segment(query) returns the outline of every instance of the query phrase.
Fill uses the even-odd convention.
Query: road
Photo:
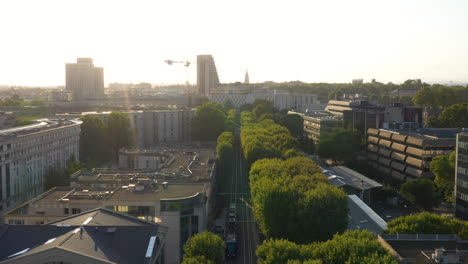
[[[238,243],[237,258],[227,260],[227,263],[237,263],[250,264],[256,263],[256,256],[255,252],[259,242],[257,228],[250,205],[250,193],[248,173],[242,154],[240,143],[239,129],[236,129],[235,135],[234,154],[234,166],[233,171],[229,177],[228,182],[230,186],[227,190],[229,190],[225,197],[226,205],[227,208],[231,202],[236,202],[237,217]]]

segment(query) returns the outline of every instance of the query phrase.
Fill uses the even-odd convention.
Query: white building
[[[79,141],[81,121],[75,120],[68,121],[60,120],[40,119],[37,123],[30,125],[0,130],[0,212],[4,211],[26,201],[31,198],[43,192],[46,173],[49,167],[56,167],[65,168],[67,162],[73,157],[76,161],[79,157]]]
[[[297,93],[281,92],[276,90],[266,89],[259,89],[253,92],[248,86],[243,86],[239,87],[230,87],[228,88],[212,90],[210,95],[208,95],[209,100],[224,105],[229,100],[233,103],[236,108],[238,108],[242,105],[247,104],[253,104],[258,99],[264,99],[273,102],[274,107],[280,110],[288,109],[287,110],[295,109],[296,111],[303,112],[307,109],[315,109],[318,102],[316,94]]]

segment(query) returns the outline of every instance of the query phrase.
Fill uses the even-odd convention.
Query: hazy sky
[[[307,82],[349,82],[354,78],[375,79],[385,82],[401,82],[410,78],[420,78],[426,81],[468,81],[468,0],[424,0],[312,1],[278,1],[168,0],[156,1],[80,0],[76,1],[58,0],[0,0],[0,84],[41,85],[65,85],[65,62],[75,62],[76,57],[93,57],[96,66],[104,67],[105,83],[121,82],[182,83],[189,78],[192,83],[196,81],[194,65],[187,70],[181,65],[169,66],[163,62],[167,59],[196,61],[196,54],[210,54],[214,56],[221,82],[243,81],[245,69],[248,68],[251,82],[300,80]]]

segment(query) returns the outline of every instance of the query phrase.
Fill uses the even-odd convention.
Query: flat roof
[[[163,180],[201,181],[210,179],[212,169],[216,158],[214,149],[208,148],[174,148],[161,147],[157,148],[144,150],[130,150],[121,152],[120,155],[140,155],[144,156],[151,155],[158,155],[165,156],[167,160],[165,161],[166,165],[160,169],[152,171],[133,169],[95,169],[91,171],[81,171],[76,173],[71,176],[71,182],[79,185],[91,182],[118,181],[133,181],[137,182],[138,179]]]
[[[177,199],[190,197],[203,192],[205,189],[206,184],[202,183],[180,184],[173,184],[169,183],[166,189],[161,186],[158,189],[148,188],[141,192],[133,191],[127,188],[120,188],[116,190],[113,194],[108,200],[112,200],[116,201],[123,200],[128,201],[151,200],[155,201],[163,199]]]
[[[381,234],[387,227],[386,222],[378,215],[366,204],[355,195],[348,195],[348,202],[349,214],[348,229],[351,230],[365,229],[373,232],[377,234]]]
[[[55,187],[48,191],[9,211],[4,215],[11,215],[22,214],[22,209],[26,208],[31,205],[47,205],[60,203],[91,204],[101,203],[101,201],[156,201],[169,199],[182,199],[191,197],[204,192],[209,188],[209,183],[195,183],[168,183],[165,189],[160,183],[157,187],[147,186],[140,191],[133,189],[128,186],[121,187],[112,189],[108,188],[66,187]]]
[[[0,130],[0,136],[19,136],[27,134],[30,134],[43,131],[57,128],[76,124],[80,124],[83,122],[79,120],[74,120],[52,119],[44,118],[42,119],[33,120],[37,123],[29,125],[22,126],[4,129]]]
[[[343,183],[357,189],[362,190],[366,190],[368,189],[382,187],[383,185],[359,173],[344,166],[335,166],[328,169],[335,173],[337,177],[330,176],[337,179],[331,182],[333,183],[335,182],[340,184]],[[334,180],[332,179],[328,178],[331,180]],[[341,186],[336,186],[339,187]]]

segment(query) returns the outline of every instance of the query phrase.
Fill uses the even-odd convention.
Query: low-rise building
[[[355,129],[363,134],[370,128],[380,128],[383,126],[384,118],[384,107],[377,106],[369,103],[368,101],[364,100],[356,99],[358,100],[348,100],[344,101],[334,100],[330,100],[327,105],[326,110],[334,115],[339,116],[343,118],[343,126],[346,128]]]
[[[0,130],[0,214],[5,211],[38,195],[44,191],[45,176],[50,168],[65,168],[68,161],[72,159],[77,160],[79,157],[79,141],[81,121],[77,120],[45,119],[40,119],[33,124],[29,125]]]
[[[5,223],[27,225],[48,223],[67,216],[78,214],[85,211],[100,207],[127,214],[152,222],[160,223],[168,227],[165,257],[165,263],[180,263],[182,254],[181,250],[188,238],[195,234],[207,230],[208,212],[211,205],[212,189],[214,185],[215,161],[214,151],[209,149],[187,149],[166,149],[168,156],[172,161],[167,163],[158,170],[153,171],[131,170],[115,170],[107,169],[78,172],[71,176],[71,187],[56,187],[6,213],[4,217]]]
[[[360,198],[360,199],[368,204],[371,204],[371,190],[377,188],[381,188],[383,185],[355,171],[344,166],[336,166],[328,169],[334,174],[330,175],[327,173],[326,175],[330,181],[335,187],[344,189],[345,192],[350,195],[354,194]]]
[[[329,112],[325,111],[308,111],[304,113],[299,112],[289,111],[288,114],[297,114],[301,116],[304,120],[303,125],[305,134],[317,144],[321,140],[319,139],[329,135],[337,128],[343,128],[343,117],[333,115]]]
[[[107,263],[137,263],[158,264],[162,263],[162,251],[166,243],[167,228],[158,224],[149,222],[127,215],[102,208],[98,208],[80,213],[51,222],[45,225],[3,225],[0,229],[0,263]]]
[[[376,234],[382,234],[387,228],[387,223],[374,211],[356,195],[348,195],[348,208],[349,208],[348,230],[368,230]]]
[[[468,245],[467,241],[462,239],[456,235],[452,234],[378,234],[378,240],[384,248],[388,250],[391,255],[400,263],[405,264],[435,264],[439,263],[464,264],[468,259]]]
[[[451,129],[431,129],[417,130],[412,132],[402,131],[395,131],[369,128],[367,132],[367,155],[370,165],[383,173],[401,181],[406,181],[419,178],[433,178],[434,176],[430,170],[430,163],[433,157],[441,155],[446,155],[455,149],[455,139],[441,137],[448,134],[443,133],[438,137],[425,134],[430,133],[434,135],[438,134],[437,131],[445,131]]]

